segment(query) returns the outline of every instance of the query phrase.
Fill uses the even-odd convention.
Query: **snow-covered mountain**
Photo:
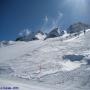
[[[17,39],[16,37],[16,41],[26,41],[39,40],[44,40],[47,36],[44,32],[40,31],[36,32],[31,32],[31,30],[29,34],[25,34],[21,36],[20,35]],[[25,33],[25,32],[24,31],[24,33]]]
[[[27,31],[22,32],[24,33],[24,34],[20,36],[17,38],[16,37],[16,41],[26,41],[39,40],[44,40],[50,38],[52,38],[62,36],[65,34],[63,30],[60,30],[59,28],[55,28],[48,33],[47,34],[42,31],[40,31],[40,30],[36,32],[31,32],[31,30],[29,34],[25,34]]]
[[[56,27],[58,28],[55,28],[48,33],[47,34],[42,31],[34,32],[32,32],[27,29],[20,33],[20,35],[17,39],[16,37],[16,41],[26,41],[39,40],[45,40],[49,38],[61,37],[65,37],[65,36],[70,34],[71,36],[75,36],[80,34],[81,32],[87,30],[85,29],[90,29],[90,25],[79,22],[76,23],[72,25],[66,30],[60,30],[60,28]]]
[[[52,38],[62,36],[64,35],[64,31],[62,31],[58,28],[56,28],[52,30],[48,33],[47,38]]]
[[[35,38],[38,40],[43,40],[47,37],[46,33],[42,32],[43,31],[39,31],[35,34]]]
[[[5,46],[7,46],[15,44],[15,42],[13,41],[1,41],[0,43],[0,47]]]
[[[60,36],[60,32],[59,28],[57,28],[53,29],[50,33],[49,31],[48,38],[50,38],[56,37]]]
[[[17,39],[16,37],[16,41],[32,41],[34,39],[35,35],[35,33],[30,31],[27,35],[27,30],[23,32],[25,34],[20,35]]]
[[[83,22],[78,22],[72,25],[70,25],[70,26],[67,30],[67,32],[71,34],[74,33],[80,33],[80,31],[84,31],[86,29],[90,29],[90,25],[82,23]]]
[[[44,40],[38,40],[27,42],[22,41],[15,42],[11,45],[9,45],[5,47],[0,47],[0,86],[16,86],[20,89],[18,90],[89,90],[90,88],[90,41],[90,30],[88,29],[84,35],[83,31],[79,36],[70,37],[69,35],[69,38],[65,39],[68,34],[66,33],[64,38],[63,35],[61,39],[61,37],[52,38]]]

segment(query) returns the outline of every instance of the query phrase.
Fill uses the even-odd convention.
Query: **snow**
[[[4,81],[4,79],[0,79],[0,89],[1,87],[4,88],[2,87],[7,88],[5,87],[9,88],[7,87],[13,88],[10,90],[52,90],[44,87],[43,87],[35,85],[25,84],[24,82],[22,83],[14,80],[13,82],[13,80],[9,80],[5,79]],[[3,89],[1,90],[5,90],[7,89]],[[12,89],[15,88],[17,89]]]
[[[77,68],[79,68],[82,63],[76,62],[72,62],[68,60],[67,62],[63,62],[62,64],[63,66],[62,70],[65,71],[63,70],[67,71],[65,70],[69,71],[73,70]]]
[[[41,40],[26,42],[20,42],[22,41],[14,42],[10,41],[11,44],[7,46],[4,46],[0,47],[0,82],[0,86],[6,85],[7,86],[14,86],[12,85],[19,86],[20,88],[20,90],[89,90],[90,86],[90,41],[90,30],[87,30],[86,34],[84,36],[83,32],[79,37],[73,37],[66,39],[67,35],[63,37],[52,38],[50,39],[45,40]],[[13,79],[14,77],[19,81],[17,82],[11,79],[10,80],[4,79],[1,76],[6,77],[10,77],[10,75]],[[23,79],[24,79],[30,82],[30,84],[24,83],[21,81]],[[37,83],[35,85],[32,83],[33,81]],[[39,34],[40,38],[42,37]],[[67,56],[66,57],[66,58],[63,57]],[[17,79],[21,79],[21,80],[19,80]]]
[[[45,33],[43,36],[41,33],[37,33],[35,36],[36,38],[40,40],[44,40],[46,37]]]

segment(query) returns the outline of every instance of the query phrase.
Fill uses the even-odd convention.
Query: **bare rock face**
[[[53,29],[50,33],[49,31],[48,38],[52,38],[57,37],[60,35],[60,32],[58,28]]]
[[[62,31],[58,28],[53,29],[50,33],[49,31],[47,38],[52,38],[62,36],[64,33],[64,31]]]

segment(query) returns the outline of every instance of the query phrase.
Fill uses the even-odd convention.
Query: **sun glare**
[[[74,12],[75,15],[75,13],[80,14],[86,14],[87,12],[87,0],[66,0],[66,2],[70,7],[71,5],[71,7],[73,11],[71,12]]]

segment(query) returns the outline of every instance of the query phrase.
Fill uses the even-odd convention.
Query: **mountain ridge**
[[[61,37],[62,36],[66,33],[65,32],[68,34],[73,34],[77,35],[80,34],[81,30],[82,31],[84,32],[86,29],[90,29],[90,25],[82,23],[83,22],[79,22],[75,23],[69,26],[66,30],[67,31],[61,30],[61,29],[57,27],[52,30],[48,33],[47,34],[44,32],[40,30],[35,33],[36,32],[32,32],[28,35],[24,36],[19,36],[17,39],[16,37],[16,41],[26,41],[39,40],[45,40],[49,38]]]

